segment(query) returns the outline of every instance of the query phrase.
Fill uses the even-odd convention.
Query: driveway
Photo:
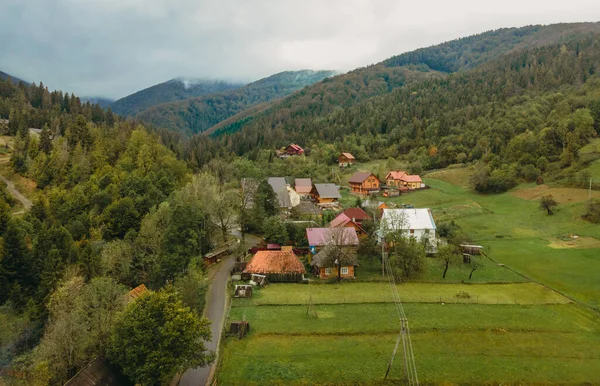
[[[30,209],[33,205],[32,202],[19,192],[15,187],[14,183],[10,180],[9,180],[2,176],[0,176],[0,181],[4,182],[7,186],[7,191],[17,200],[24,206],[26,210]]]
[[[226,310],[227,290],[227,284],[230,274],[235,262],[235,258],[231,256],[222,260],[218,265],[212,281],[204,316],[211,321],[211,328],[212,340],[206,343],[206,347],[210,350],[216,351],[222,331],[224,314]],[[179,386],[203,386],[207,383],[214,364],[206,367],[201,367],[187,370],[180,379]],[[254,236],[246,235],[246,244],[248,248],[256,245],[260,239]],[[232,230],[232,234],[237,237],[241,237]]]

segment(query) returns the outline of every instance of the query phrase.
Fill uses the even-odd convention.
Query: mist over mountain
[[[251,107],[283,97],[314,83],[335,75],[336,71],[325,71],[302,70],[282,72],[254,82],[239,88],[218,93],[213,93],[177,102],[165,103],[157,105],[140,112],[136,117],[143,121],[157,126],[186,133],[196,133],[203,132],[222,121]],[[190,84],[190,88],[195,86]]]
[[[111,109],[120,115],[131,116],[135,115],[148,108],[162,103],[173,102],[208,94],[211,94],[238,88],[244,85],[243,83],[229,82],[228,81],[199,79],[179,77],[147,88],[125,97],[118,100],[111,104]]]
[[[9,79],[16,84],[17,84],[20,82],[22,82],[26,84],[30,84],[29,83],[23,80],[13,76],[4,72],[0,71],[0,79],[6,80]]]

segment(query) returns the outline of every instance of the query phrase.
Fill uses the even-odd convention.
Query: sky
[[[565,22],[600,21],[600,0],[456,0],[452,1],[360,0],[24,0],[2,0],[0,11],[0,70],[27,81],[42,82],[51,89],[61,89],[82,96],[99,96],[117,99],[149,86],[177,77],[253,81],[286,70],[315,69],[346,71],[376,63],[403,52],[498,28]]]

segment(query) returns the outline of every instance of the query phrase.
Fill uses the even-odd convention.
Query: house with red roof
[[[285,148],[285,153],[289,156],[300,155],[304,154],[304,149],[298,145],[293,143],[292,143]]]
[[[362,227],[362,226],[355,221],[344,213],[340,213],[339,215],[330,222],[329,227],[334,228],[341,227],[345,227],[349,228],[354,229],[358,237],[361,238],[368,236],[366,232]]]
[[[338,157],[339,168],[340,167],[346,167],[353,164],[355,162],[355,158],[352,154],[343,152]]]
[[[294,252],[291,246],[282,246],[280,250],[263,250],[257,251],[255,255],[251,258],[243,272],[246,275],[256,274],[265,275],[270,282],[302,282],[304,279],[305,267]]]
[[[372,220],[372,217],[361,208],[357,207],[353,207],[355,208],[350,208],[346,209],[343,213],[350,218],[355,222],[358,224],[362,224],[362,222],[368,220]]]

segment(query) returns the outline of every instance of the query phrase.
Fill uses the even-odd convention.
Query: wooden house
[[[359,240],[357,235],[353,228],[345,227],[338,228],[307,228],[306,231],[309,248],[312,254],[315,254],[325,246],[330,243],[342,247],[344,252],[354,257],[356,256]]]
[[[386,185],[389,187],[398,187],[403,186],[402,179],[402,177],[406,175],[407,173],[403,171],[391,171],[387,174],[386,179]]]
[[[313,256],[311,263],[314,274],[319,276],[322,279],[327,279],[333,277],[339,277],[343,279],[355,279],[355,267],[358,265],[356,257],[346,253],[341,249],[333,244],[328,244]]]
[[[330,222],[329,226],[333,228],[340,227],[345,227],[354,229],[358,237],[361,238],[367,237],[368,235],[361,225],[348,216],[344,213],[340,213],[335,219]]]
[[[346,167],[353,164],[355,160],[355,158],[352,154],[348,153],[341,153],[338,157],[339,168],[340,167]]]
[[[298,145],[293,143],[292,143],[285,148],[285,153],[290,156],[299,155],[305,154],[304,153],[304,149]]]
[[[258,251],[251,259],[242,273],[247,275],[258,274],[266,276],[269,282],[302,282],[304,279],[305,268],[294,252],[291,246],[283,246],[281,250],[266,250]]]
[[[402,186],[404,186],[408,188],[409,189],[419,189],[423,187],[424,187],[423,183],[419,175],[409,175],[405,174],[401,179]]]
[[[311,194],[315,200],[319,204],[326,204],[336,202],[341,198],[341,194],[339,193],[338,189],[335,184],[329,183],[323,184],[314,184]]]
[[[357,172],[352,175],[349,181],[349,185],[352,193],[357,194],[369,194],[377,192],[380,190],[380,181],[377,176],[370,172]]]
[[[296,193],[299,194],[301,198],[306,198],[310,197],[313,186],[311,178],[296,178],[294,182],[296,183],[294,185]]]

